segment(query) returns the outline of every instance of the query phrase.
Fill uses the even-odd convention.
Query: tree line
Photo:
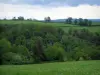
[[[70,18],[66,19],[66,23],[69,24],[73,24],[83,26],[91,26],[92,25],[92,21],[87,19],[83,19],[81,18],[72,20],[74,19],[72,17],[68,17]]]
[[[60,28],[56,28],[51,26],[40,26],[32,24],[25,25],[21,24],[4,24],[0,25],[0,60],[0,64],[28,64],[44,62],[55,61],[68,61],[75,60],[73,61],[86,60],[99,60],[100,58],[100,33],[94,33],[90,32],[86,29],[78,29],[80,30],[73,29],[69,29],[68,32],[66,32]]]
[[[91,20],[79,18],[80,19],[73,19],[72,17],[68,17],[65,21],[66,24],[73,24],[83,26],[91,26],[92,25],[92,21]],[[49,17],[45,17],[44,20],[46,22],[52,22],[50,17],[48,16]]]
[[[66,24],[71,24],[83,26],[91,26],[92,25],[92,21],[90,20],[81,18],[77,19],[73,19],[72,17],[68,17],[65,21]],[[23,16],[19,16],[18,18],[14,17],[11,19],[15,21],[18,20],[22,21],[25,20]],[[49,16],[44,18],[44,22],[52,22],[50,17]],[[28,20],[32,21],[32,18],[28,18],[30,19],[25,19]],[[8,20],[6,19],[5,19],[3,20]],[[35,19],[34,19],[35,21],[37,20]]]

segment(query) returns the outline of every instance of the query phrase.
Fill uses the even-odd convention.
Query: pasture
[[[91,32],[100,32],[100,22],[94,22],[93,21],[92,26],[88,27],[90,26],[82,26],[71,24],[59,23],[51,22],[47,23],[38,21],[19,21],[5,20],[6,21],[2,20],[1,19],[0,24],[16,25],[18,24],[19,26],[20,24],[23,25],[32,25],[45,26],[43,25],[47,26],[51,26],[55,27],[59,28],[57,27],[62,28],[66,33],[70,28],[73,29],[87,29]]]
[[[66,62],[61,62],[49,63],[37,64],[23,65],[4,65],[0,66],[0,75],[100,75],[100,61],[70,61]]]

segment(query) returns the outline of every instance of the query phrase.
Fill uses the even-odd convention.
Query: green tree
[[[88,25],[91,26],[92,25],[92,21],[88,21]]]
[[[32,51],[34,56],[32,57],[34,57],[36,62],[42,61],[46,61],[46,57],[44,53],[43,44],[43,39],[40,37],[36,37],[35,39],[35,43],[34,50]]]
[[[1,24],[0,27],[0,33],[4,31],[4,28]]]
[[[8,53],[4,53],[2,57],[3,61],[3,64],[22,64],[22,59],[21,55],[15,53],[9,52]]]
[[[81,27],[84,23],[82,18],[79,18],[79,25],[81,25]]]
[[[10,52],[11,48],[11,44],[8,40],[4,39],[1,39],[0,42],[0,64],[2,64],[2,55],[5,53]]]
[[[48,46],[45,51],[45,54],[47,58],[49,61],[53,61],[57,60],[60,61],[64,61],[65,57],[65,52],[63,48],[56,44],[52,45],[54,46]]]
[[[19,20],[24,20],[24,17],[23,16],[19,16],[18,19]]]
[[[68,19],[66,19],[66,23],[71,24],[72,22],[72,17],[68,17]]]
[[[15,44],[18,45],[26,45],[26,40],[24,35],[20,35],[22,36],[18,36],[15,41]]]
[[[13,17],[12,20],[17,20],[16,17]]]
[[[57,41],[57,38],[53,35],[49,33],[47,33],[47,35],[45,37],[46,42],[52,45],[53,45],[54,42]]]
[[[51,20],[51,18],[49,16],[44,18],[45,22],[50,22]]]
[[[75,26],[78,22],[77,19],[75,19],[74,22]]]
[[[12,52],[15,53],[20,54],[25,56],[29,56],[29,51],[25,46],[21,45],[15,46],[17,45],[13,45],[12,48]]]
[[[66,21],[67,25],[69,23],[67,18]]]
[[[88,19],[84,19],[84,26],[88,26]]]

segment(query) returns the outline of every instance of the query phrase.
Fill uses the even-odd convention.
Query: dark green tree
[[[75,26],[78,22],[77,19],[75,19],[74,22]]]
[[[44,18],[45,22],[50,22],[51,20],[51,18],[49,16]]]
[[[10,52],[11,48],[11,44],[8,40],[4,39],[1,39],[0,42],[0,64],[2,64],[2,59],[3,61],[2,56],[3,54],[9,52]]]
[[[24,17],[23,16],[19,16],[18,19],[19,20],[24,20]]]
[[[79,18],[79,25],[82,26],[84,25],[84,22],[82,18]]]
[[[46,57],[44,53],[43,44],[43,39],[41,37],[37,37],[35,40],[35,44],[33,52],[35,57],[34,57],[37,62],[40,61],[46,61]]]
[[[69,24],[72,24],[72,17],[68,17],[69,18],[65,21]]]
[[[92,21],[88,21],[88,26],[91,26],[92,25]]]
[[[13,17],[12,20],[17,20],[16,17]]]
[[[84,19],[84,26],[88,26],[88,19]]]
[[[62,49],[61,45],[56,43],[57,44],[55,44],[52,46],[48,46],[45,51],[45,54],[47,58],[49,61],[53,61],[57,60],[60,61],[64,61],[65,59],[65,52],[63,48]]]

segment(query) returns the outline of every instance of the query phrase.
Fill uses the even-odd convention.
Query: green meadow
[[[23,65],[4,65],[0,66],[0,75],[100,75],[100,61],[96,61],[97,60],[93,61],[75,61],[61,62],[49,63],[37,64]]]
[[[71,24],[60,23],[50,22],[49,23],[38,21],[19,21],[5,20],[6,21],[2,20],[1,19],[0,24],[16,25],[18,24],[19,26],[20,24],[25,25],[31,25],[44,26],[45,25],[46,26],[50,26],[62,28],[66,33],[69,29],[87,29],[92,32],[100,32],[100,22],[94,22],[93,21],[92,26],[82,26]]]

